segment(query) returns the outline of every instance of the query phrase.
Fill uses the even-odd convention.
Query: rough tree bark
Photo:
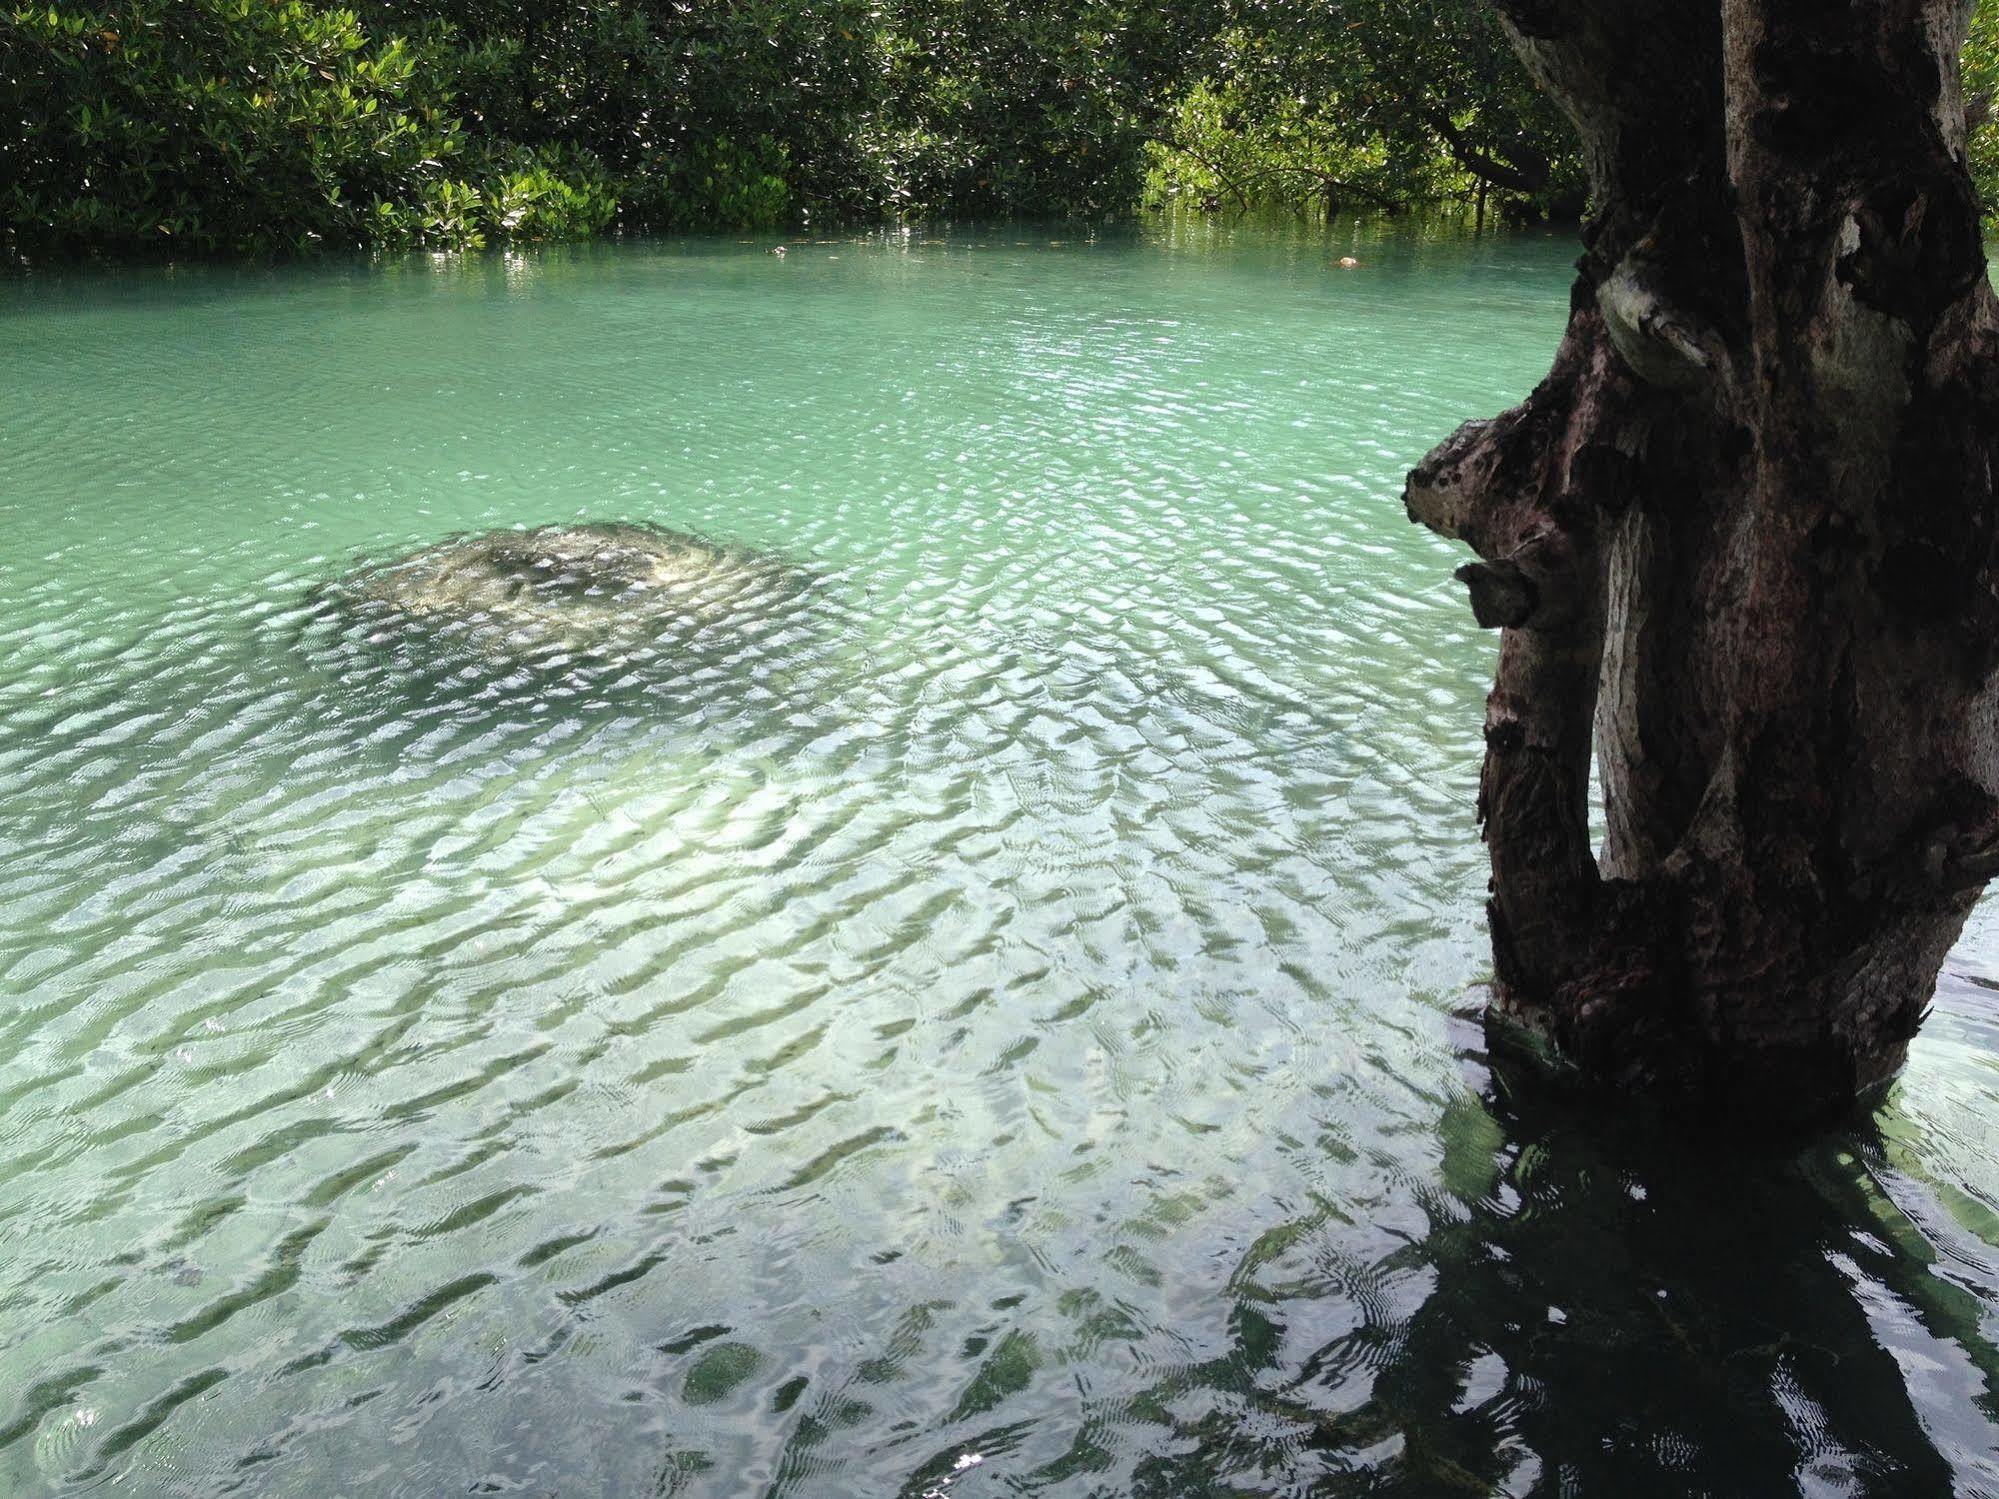
[[[1957,66],[1970,0],[1496,0],[1519,54],[1580,128],[1595,191],[1570,321],[1549,377],[1520,408],[1460,429],[1409,476],[1410,517],[1471,546],[1481,560],[1460,569],[1480,624],[1503,629],[1479,805],[1491,863],[1497,1014],[1542,1032],[1589,1077],[1614,1086],[1807,1118],[1832,1112],[1898,1068],[1972,902],[1999,865],[1999,582],[1993,462],[1999,439],[1999,314],[1986,275]],[[1594,745],[1609,825],[1601,855],[1590,844],[1587,779]]]

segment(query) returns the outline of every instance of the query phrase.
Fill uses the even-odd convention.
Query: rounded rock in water
[[[336,593],[377,642],[417,634],[459,638],[490,655],[526,659],[552,655],[622,657],[672,639],[686,642],[747,627],[802,589],[804,571],[767,553],[646,525],[596,523],[476,533],[447,539],[392,562],[364,567],[337,586]]]

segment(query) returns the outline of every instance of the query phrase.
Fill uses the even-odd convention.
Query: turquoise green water
[[[1484,967],[1473,797],[1490,650],[1449,579],[1454,553],[1401,518],[1400,473],[1458,421],[1516,400],[1545,369],[1564,316],[1570,246],[1559,238],[1360,237],[1178,226],[1082,242],[1015,230],[767,247],[724,240],[302,270],[42,275],[0,289],[0,1493],[977,1495],[1999,1493],[1999,1119],[1998,928],[1982,914],[1955,957],[1908,1073],[1873,1121],[1792,1153],[1681,1151],[1509,1092],[1456,1012]],[[578,520],[650,521],[795,561],[810,582],[688,653],[528,673],[377,648],[327,610],[320,584],[461,530]]]

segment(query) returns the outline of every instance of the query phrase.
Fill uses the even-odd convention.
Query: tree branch
[[[1530,166],[1502,161],[1474,145],[1450,117],[1448,111],[1439,106],[1432,106],[1424,112],[1426,121],[1444,142],[1451,155],[1466,170],[1492,185],[1531,196],[1538,193],[1547,186],[1551,173],[1550,164],[1538,160]]]

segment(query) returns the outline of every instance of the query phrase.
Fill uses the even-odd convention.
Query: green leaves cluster
[[[1142,195],[1149,143],[1209,44],[1221,8],[1207,0],[906,0],[883,13],[884,93],[860,138],[882,207],[906,215],[1093,217],[1131,212]]]
[[[1967,146],[1971,167],[1985,204],[1988,217],[1999,217],[1999,109],[1995,109],[1995,100],[1999,100],[1999,3],[1987,0],[1973,12],[1968,42],[1962,57],[1963,86],[1969,102],[1973,125]]]
[[[1213,15],[1200,0],[809,0],[351,0],[347,9],[298,0],[0,0],[0,236],[15,255],[294,253],[321,246],[457,246],[625,229],[769,229],[793,222],[945,214],[1109,215],[1133,208],[1143,185],[1145,142]]]
[[[1517,65],[1484,0],[810,0],[347,0],[347,9],[296,0],[0,0],[0,255],[290,254],[325,246],[454,247],[625,230],[767,230],[799,223],[927,216],[1101,216],[1127,213],[1149,198],[1219,208],[1275,203],[1325,212],[1456,198],[1551,214],[1578,210],[1585,184],[1564,122]],[[1965,67],[1972,92],[1999,88],[1999,10],[1980,9]],[[1974,131],[1972,157],[1989,197],[1999,198],[1999,125]]]
[[[773,228],[806,207],[845,208],[855,197],[855,118],[874,94],[876,17],[866,0],[616,0],[557,5],[526,0],[375,0],[363,11],[372,26],[420,38],[440,60],[440,84],[455,102],[475,149],[527,151],[609,185],[617,200],[614,223],[632,229]]]
[[[138,0],[83,4],[58,2],[0,9],[0,226],[19,253],[109,252],[114,254],[293,253],[324,245],[468,245],[487,237],[592,232],[607,223],[611,202],[597,183],[558,172],[531,156],[489,161],[471,173],[464,128],[437,79],[436,50],[401,37],[371,38],[351,10],[322,9],[304,0]]]
[[[1220,204],[1278,201],[1292,206],[1376,208],[1443,199],[1491,199],[1504,207],[1564,216],[1580,211],[1587,185],[1567,123],[1521,69],[1485,0],[1439,0],[1416,7],[1398,0],[1243,0],[1218,40],[1203,80],[1185,96],[1154,154],[1153,196]]]
[[[612,200],[602,185],[525,153],[475,162],[459,117],[438,81],[437,50],[399,37],[372,39],[353,10],[323,10],[305,0],[128,0],[82,4],[59,2],[0,9],[0,227],[21,254],[292,254],[320,246],[467,246],[489,238],[594,233],[610,220]]]

